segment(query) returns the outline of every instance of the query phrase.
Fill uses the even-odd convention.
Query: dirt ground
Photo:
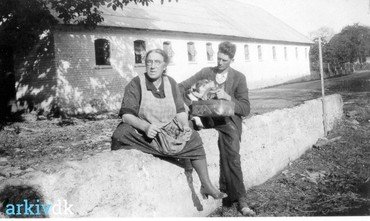
[[[262,185],[254,187],[248,190],[248,197],[250,201],[250,206],[257,212],[257,216],[314,216],[337,215],[370,215],[370,72],[328,80],[327,94],[339,93],[343,96],[345,117],[328,136],[328,140],[324,140],[286,168],[280,173]],[[110,137],[120,120],[115,118],[113,114],[95,116],[91,119],[81,118],[73,118],[69,120],[53,119],[48,120],[40,119],[33,113],[22,115],[24,121],[8,123],[0,129],[0,183],[11,177],[16,177],[35,170],[48,172],[48,165],[55,164],[67,159],[80,160],[103,151],[110,151]],[[312,99],[320,95],[320,84],[316,82],[308,82],[300,84],[293,84],[251,92],[252,115],[264,113],[273,109],[281,108],[281,100],[287,104],[283,107],[294,106],[308,99]],[[228,208],[220,208],[210,216],[240,216],[235,207]],[[300,88],[301,94],[296,92]],[[270,106],[264,105],[270,102]]]
[[[107,119],[94,121],[74,118],[72,121],[64,122],[59,119],[37,121],[35,114],[26,114],[26,122],[17,122],[3,128],[0,134],[0,181],[13,176],[18,176],[30,171],[37,170],[46,171],[48,168],[48,164],[57,163],[67,159],[76,160],[80,160],[100,152],[110,150],[110,138],[115,128],[119,123],[120,119]]]
[[[326,94],[341,93],[344,103],[344,119],[328,135],[326,140],[321,140],[297,160],[293,162],[280,173],[263,184],[252,188],[247,191],[247,196],[250,201],[250,207],[255,210],[258,217],[285,216],[353,216],[370,215],[370,79],[370,73],[363,73],[352,78],[344,77],[330,80]],[[220,208],[209,216],[215,217],[230,217],[241,216],[235,205],[230,208]],[[306,85],[310,90],[310,96],[320,91],[317,85]],[[283,87],[285,89],[302,87],[299,83]],[[272,93],[276,88],[263,93]],[[291,96],[300,96],[298,93]],[[299,98],[294,100],[299,103]]]

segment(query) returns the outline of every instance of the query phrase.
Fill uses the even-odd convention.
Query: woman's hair
[[[149,55],[150,54],[154,52],[159,54],[162,55],[163,58],[165,63],[168,64],[169,62],[169,57],[165,51],[161,49],[153,49],[149,51],[148,51],[145,56],[145,60],[146,62]]]
[[[236,45],[231,43],[231,42],[226,41],[221,43],[220,43],[218,48],[219,52],[227,55],[232,59],[234,58],[236,50]]]

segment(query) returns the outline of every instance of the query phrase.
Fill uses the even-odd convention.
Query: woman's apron
[[[141,88],[141,101],[138,116],[142,119],[152,124],[155,124],[161,127],[161,132],[158,133],[151,143],[151,146],[160,152],[167,155],[172,155],[177,153],[181,151],[184,147],[186,143],[190,138],[192,131],[184,131],[182,126],[176,118],[176,107],[173,96],[172,91],[171,85],[167,76],[163,76],[162,80],[164,85],[165,98],[156,98],[151,91],[147,90],[145,79],[145,75],[139,75],[140,82]]]

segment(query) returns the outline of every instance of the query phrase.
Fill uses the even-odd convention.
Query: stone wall
[[[48,165],[50,168],[48,173],[38,172],[29,173],[18,179],[8,180],[0,186],[0,190],[6,185],[22,185],[31,187],[44,196],[45,201],[53,205],[66,201],[71,207],[71,214],[61,214],[57,211],[51,211],[50,217],[103,217],[139,216],[143,217],[182,216],[206,216],[221,204],[220,200],[216,201],[212,199],[204,200],[200,198],[199,190],[200,184],[197,175],[193,172],[193,183],[181,167],[135,150],[121,150],[112,152],[106,152],[78,161],[71,161],[56,165]],[[249,187],[263,183],[287,166],[289,162],[298,158],[318,140],[316,139],[323,137],[323,119],[321,99],[315,99],[290,109],[277,110],[266,114],[254,116],[244,121],[241,148],[242,167],[245,185]],[[217,145],[217,132],[213,130],[202,130],[201,134],[207,154],[208,163],[211,180],[217,185],[219,173],[219,155]],[[343,112],[343,103],[340,95],[331,95],[326,97],[328,130],[331,130],[336,122],[341,119]]]

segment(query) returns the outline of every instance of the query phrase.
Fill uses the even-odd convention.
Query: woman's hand
[[[145,132],[146,134],[149,138],[153,138],[158,134],[156,133],[160,132],[160,127],[154,124],[150,124],[145,128]]]
[[[191,137],[192,133],[192,129],[189,127],[187,126],[183,128],[183,135],[182,139],[185,141],[189,141]]]

